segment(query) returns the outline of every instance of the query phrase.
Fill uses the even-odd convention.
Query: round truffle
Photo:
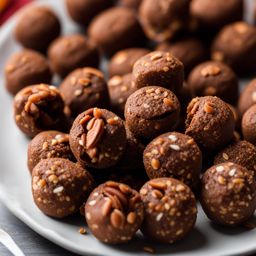
[[[60,21],[54,12],[49,8],[45,6],[32,6],[34,7],[29,7],[24,10],[18,20],[14,32],[16,40],[24,47],[33,49],[41,52],[45,52],[52,41],[59,36],[61,29]]]
[[[70,143],[71,149],[78,162],[83,166],[86,166],[94,168],[107,168],[113,166],[121,159],[126,147],[126,133],[124,123],[121,118],[120,118],[113,113],[104,109],[92,108],[82,113],[76,118],[70,131]]]
[[[108,86],[110,97],[112,111],[120,116],[123,117],[124,115],[125,104],[129,96],[137,90],[136,86],[132,80],[132,76],[131,74],[127,74],[123,76],[113,76],[108,82]]]
[[[189,7],[190,1],[188,0],[171,1],[161,0],[156,1],[154,0],[143,0],[140,6],[139,11],[139,15],[141,23],[145,33],[150,39],[161,42],[173,38],[174,35],[185,26],[185,24],[189,15]]]
[[[65,118],[64,111],[64,103],[59,91],[56,87],[44,84],[35,85],[29,86],[23,89],[15,96],[14,101],[14,115],[16,123],[19,129],[25,134],[30,137],[33,137],[39,133],[46,130],[62,130],[66,128],[63,122]]]
[[[55,40],[50,46],[48,52],[49,59],[53,70],[55,72],[62,77],[64,77],[71,72],[77,68],[87,67],[98,67],[99,63],[99,54],[97,46],[90,40],[83,36],[78,34],[70,35],[61,37]]]
[[[134,11],[128,8],[120,7],[113,7],[103,12],[96,17],[91,23],[88,29],[89,36],[99,45],[105,54],[111,55],[120,50],[130,47],[136,46],[141,43],[144,36]]]
[[[33,84],[42,83],[51,83],[52,76],[49,65],[45,57],[39,53],[31,50],[23,50],[16,53],[11,56],[7,61],[5,67],[5,85],[7,90],[13,95],[14,95],[19,91],[25,87]]]
[[[109,107],[109,95],[107,85],[105,81],[104,76],[102,72],[96,69],[92,68],[79,68],[70,73],[64,80],[61,84],[59,89],[63,97],[65,103],[70,109],[73,117],[75,117],[82,112],[90,108],[95,107],[100,107],[105,108]]]
[[[194,67],[207,59],[208,55],[207,51],[205,47],[202,42],[198,39],[193,37],[189,37],[177,41],[172,43],[168,42],[164,42],[158,45],[157,48],[158,51],[165,51],[170,53],[182,62],[184,66],[186,77],[189,73]]]
[[[140,88],[151,85],[160,86],[171,90],[175,92],[179,90],[182,86],[184,78],[184,67],[182,63],[168,52],[155,51],[148,54],[142,57],[134,64],[133,73],[133,80],[137,88]]]
[[[118,3],[119,5],[129,8],[136,10],[138,10],[139,7],[142,1],[143,0],[119,0]]]
[[[188,78],[188,87],[194,97],[197,96],[216,96],[220,98],[224,101],[231,104],[236,105],[238,98],[238,80],[236,75],[231,68],[223,63],[215,61],[208,61],[203,63],[202,63],[195,67],[190,74]]]
[[[256,62],[256,58],[254,57],[256,54],[256,28],[244,22],[237,22],[226,26],[222,29],[216,37],[213,43],[212,50],[212,59],[215,60],[224,62],[230,66],[238,73],[243,75],[255,72]]]
[[[243,19],[243,0],[229,0],[225,1],[219,0],[192,0],[190,7],[190,12],[192,16],[199,25],[201,27],[206,29],[210,29],[215,31],[220,29],[224,26],[235,21],[239,21]]]
[[[83,26],[87,26],[95,16],[99,14],[99,13],[112,6],[112,0],[66,0],[66,6],[69,14],[72,19],[76,22]]]
[[[85,214],[87,223],[93,235],[99,240],[105,243],[112,244],[118,244],[125,243],[131,240],[141,225],[144,217],[144,207],[139,193],[128,186],[124,184],[111,181],[108,181],[93,190],[86,203],[85,208]]]
[[[149,53],[149,50],[142,48],[127,48],[129,49],[122,50],[117,52],[111,59],[108,66],[109,76],[112,77],[117,75],[121,76],[132,72],[133,66],[138,59]]]
[[[71,160],[69,161],[74,161],[75,159],[69,145],[69,135],[58,131],[46,131],[38,134],[32,139],[28,146],[27,155],[27,163],[29,171],[32,173],[33,168],[40,162],[40,160],[48,158],[63,158]]]
[[[144,235],[155,241],[163,243],[173,243],[185,237],[193,228],[196,221],[197,213],[196,199],[190,188],[184,184],[182,182],[172,178],[159,178],[148,181],[141,189],[140,192],[145,209],[145,218],[141,230]]]
[[[256,173],[256,147],[252,144],[247,141],[238,141],[233,143],[224,149],[219,152],[216,156],[214,160],[214,164],[220,164],[226,162],[232,162],[236,164],[240,165],[253,172]]]
[[[179,133],[175,132],[171,132],[160,135],[148,144],[144,152],[143,157],[144,166],[149,178],[152,179],[165,177],[169,177],[174,178],[181,181],[192,188],[194,188],[197,184],[199,179],[199,175],[202,167],[202,155],[200,149],[192,138],[186,135]]]
[[[32,173],[32,189],[34,202],[43,213],[49,216],[57,218],[63,218],[77,212],[82,204],[86,200],[93,188],[93,179],[91,175],[77,163],[76,164],[66,159],[60,158],[50,158],[41,160],[35,167]]]
[[[186,134],[194,138],[198,145],[202,147],[205,151],[211,152],[219,149],[225,146],[232,140],[235,126],[235,122],[233,113],[229,106],[219,98],[211,96],[206,96],[204,97],[198,97],[193,99],[188,106],[187,112],[186,127]]]
[[[176,96],[171,91],[161,87],[153,86],[149,86],[140,89],[134,92],[127,100],[125,107],[125,117],[127,128],[133,133],[136,138],[144,140],[149,140],[165,132],[173,130],[176,126],[179,120],[180,104]]]
[[[250,218],[254,213],[256,206],[256,184],[252,174],[245,168],[239,165],[230,162],[226,162],[221,164],[213,166],[204,173],[202,178],[201,203],[204,211],[208,217],[210,219],[219,224],[227,226],[233,226],[241,224]]]
[[[256,105],[254,105],[248,109],[244,114],[242,118],[242,131],[244,139],[250,142],[255,145],[256,145]]]

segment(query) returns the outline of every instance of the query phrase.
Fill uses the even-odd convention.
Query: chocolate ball
[[[187,185],[193,188],[197,185],[199,179],[199,175],[202,167],[202,155],[200,149],[192,138],[186,135],[176,132],[171,132],[160,135],[148,144],[144,152],[143,157],[144,166],[148,175],[150,179],[166,177],[174,178],[181,181]]]
[[[45,52],[52,41],[59,36],[61,29],[61,25],[59,19],[53,11],[49,8],[45,6],[32,6],[28,7],[23,11],[18,20],[14,32],[16,40],[24,47],[33,49],[41,52]]]
[[[231,68],[223,63],[214,61],[208,61],[203,63],[202,63],[195,67],[191,72],[188,78],[188,87],[194,97],[197,96],[216,96],[228,103],[236,105],[238,98],[238,80],[236,75]]]
[[[207,50],[206,49],[202,42],[198,39],[193,37],[189,37],[173,42],[165,42],[161,43],[157,46],[157,50],[160,51],[164,51],[168,52],[174,56],[182,62],[184,66],[186,76],[196,65],[197,65],[206,60],[208,56]]]
[[[131,240],[140,227],[144,217],[144,208],[139,193],[128,186],[124,184],[111,181],[108,181],[98,187],[92,192],[87,201],[85,207],[85,214],[87,223],[93,235],[102,242],[110,244],[118,244],[125,243]]]
[[[219,224],[227,226],[236,226],[248,220],[254,213],[256,206],[256,184],[252,174],[245,168],[239,165],[230,162],[226,162],[214,166],[209,169],[203,174],[202,181],[201,199],[200,200],[204,211],[209,219]]]
[[[66,0],[66,6],[69,14],[72,19],[76,22],[83,26],[87,26],[95,16],[99,14],[99,13],[112,6],[112,0]]]
[[[21,131],[29,137],[33,137],[39,133],[46,130],[62,130],[66,128],[64,121],[65,118],[64,113],[64,103],[59,91],[56,87],[44,84],[39,84],[26,87],[16,94],[14,101],[14,116],[16,124]]]
[[[202,147],[205,151],[211,152],[219,149],[225,146],[232,140],[235,126],[234,116],[229,106],[219,98],[211,96],[207,96],[203,97],[198,97],[193,99],[188,106],[187,112],[186,127],[186,134],[194,138],[198,145]]]
[[[192,16],[199,25],[199,26],[209,30],[210,29],[215,31],[220,29],[224,26],[235,21],[239,21],[243,19],[243,0],[230,0],[226,1],[218,0],[192,0],[190,7],[190,12]]]
[[[226,162],[232,162],[236,164],[240,165],[253,172],[256,173],[256,147],[252,144],[247,141],[238,141],[233,143],[219,152],[215,157],[214,162],[214,164],[220,164]]]
[[[242,118],[242,132],[244,139],[250,142],[255,145],[256,145],[256,105],[254,105],[248,109],[244,114]]]
[[[136,10],[138,10],[139,7],[142,1],[143,0],[119,0],[118,3],[119,5],[129,8]]]
[[[64,80],[60,85],[59,89],[63,97],[65,103],[70,109],[73,117],[75,117],[82,112],[90,108],[95,107],[100,107],[105,108],[109,107],[109,95],[107,85],[102,72],[96,69],[92,68],[79,68],[70,73]]]
[[[145,33],[150,39],[161,42],[170,39],[183,27],[184,27],[189,13],[189,7],[190,1],[188,0],[171,1],[161,0],[156,1],[154,0],[143,0],[140,6],[139,11],[139,15],[141,23]]]
[[[182,182],[172,178],[161,178],[148,181],[141,189],[140,192],[145,209],[145,218],[141,230],[144,235],[154,241],[162,243],[173,243],[185,237],[193,228],[196,221],[197,213],[197,209],[195,197],[189,187],[182,183]]]
[[[224,62],[230,66],[238,73],[242,75],[252,73],[255,71],[256,63],[256,58],[254,57],[256,54],[256,28],[244,22],[237,22],[226,26],[222,29],[216,37],[213,43],[212,48],[212,59],[215,60]]]
[[[82,113],[76,118],[70,131],[70,143],[71,149],[78,162],[83,166],[86,166],[94,168],[107,168],[115,165],[121,158],[125,150],[126,144],[126,134],[124,124],[121,118],[120,118],[113,113],[104,109],[92,108]]]
[[[117,75],[121,76],[132,72],[133,67],[136,61],[140,58],[149,53],[149,50],[142,48],[129,48],[117,52],[111,59],[108,66],[109,76],[112,77]]]
[[[69,145],[69,135],[58,131],[45,131],[36,135],[31,141],[28,146],[27,155],[27,163],[29,171],[32,173],[33,168],[41,161],[39,160],[50,158],[64,158],[74,162],[76,160],[75,159]]]
[[[93,19],[88,29],[89,36],[99,45],[105,54],[111,55],[120,50],[126,48],[135,46],[140,45],[142,40],[144,36],[139,23],[137,19],[136,15],[131,9],[122,7],[113,7],[103,12]]]
[[[93,179],[89,172],[84,169],[78,164],[62,158],[51,158],[42,160],[34,167],[32,174],[32,189],[34,201],[38,208],[46,215],[57,218],[63,218],[77,212],[82,204],[87,198],[93,187]]]
[[[33,84],[42,83],[51,83],[52,76],[49,65],[45,57],[39,53],[31,50],[23,50],[13,54],[7,61],[5,67],[5,84],[7,91],[14,95],[19,91],[25,87]]]
[[[171,91],[161,87],[153,86],[149,86],[140,89],[134,92],[128,99],[125,106],[125,115],[126,125],[129,130],[133,133],[136,138],[144,140],[149,140],[163,133],[174,129],[178,122],[180,110],[180,104],[176,96]]]
[[[140,88],[151,85],[160,86],[171,90],[175,92],[179,90],[182,86],[184,78],[184,67],[182,63],[176,58],[167,52],[156,51],[148,54],[140,58],[135,64],[133,70],[133,80],[136,87]]]
[[[63,78],[71,72],[77,68],[89,66],[87,67],[98,67],[99,61],[99,53],[96,45],[89,39],[79,34],[63,36],[54,41],[51,45],[48,51],[48,54],[52,69],[55,72]]]

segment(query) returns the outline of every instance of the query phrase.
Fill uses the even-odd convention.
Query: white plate
[[[30,177],[26,165],[26,150],[28,141],[18,130],[15,126],[12,116],[12,98],[6,92],[4,88],[3,72],[3,67],[6,60],[10,55],[19,49],[12,36],[12,32],[17,15],[16,15],[1,29],[0,34],[0,142],[0,200],[7,206],[11,212],[39,234],[70,251],[83,255],[125,256],[138,255],[148,255],[143,250],[144,246],[149,245],[156,249],[156,255],[205,255],[244,255],[250,252],[256,251],[256,229],[252,230],[238,229],[225,229],[212,225],[205,216],[200,207],[197,223],[193,232],[184,240],[174,245],[164,246],[155,245],[143,240],[139,233],[130,244],[119,246],[108,246],[99,242],[91,235],[80,235],[78,231],[84,224],[83,219],[78,215],[63,221],[59,221],[48,217],[42,214],[35,206],[32,199],[30,184]],[[34,4],[44,3],[52,6],[62,19],[64,26],[64,33],[75,31],[75,26],[66,16],[62,0],[46,0],[42,1],[38,1]]]

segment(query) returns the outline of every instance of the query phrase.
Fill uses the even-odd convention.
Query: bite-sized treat
[[[239,114],[242,116],[252,105],[256,104],[256,79],[253,79],[243,90],[240,95],[238,105]]]
[[[76,160],[75,159],[69,145],[69,135],[58,131],[45,131],[36,135],[31,141],[28,146],[27,155],[27,163],[29,171],[32,173],[33,168],[40,162],[40,160],[48,158],[64,158],[74,162]]]
[[[93,188],[93,179],[89,172],[82,168],[78,163],[74,163],[66,159],[60,158],[48,158],[40,161],[33,170],[32,175],[32,189],[34,201],[38,207],[44,214],[57,218],[62,218],[70,215],[78,211],[80,207],[89,195]]]
[[[51,83],[52,76],[49,65],[45,57],[39,53],[31,50],[23,50],[13,54],[7,61],[5,67],[5,84],[6,88],[11,94],[15,95],[19,91],[25,87],[33,84],[42,83]]]
[[[255,145],[256,145],[256,105],[254,105],[248,109],[244,114],[242,120],[242,131],[244,139],[250,142]]]
[[[149,140],[165,132],[173,130],[176,126],[179,120],[180,108],[180,104],[176,96],[171,91],[161,87],[155,86],[149,86],[140,89],[134,92],[127,100],[125,107],[125,115],[126,125],[129,130],[133,133],[136,138],[144,140]]]
[[[174,178],[183,182],[192,188],[194,188],[198,182],[200,173],[202,166],[202,155],[200,149],[192,138],[186,135],[176,132],[171,132],[160,135],[148,144],[144,152],[143,157],[144,166],[149,178],[152,179],[165,177],[169,177]]]
[[[207,29],[211,29],[215,31],[220,29],[224,26],[228,24],[233,22],[242,20],[243,16],[243,0],[229,0],[225,1],[219,0],[192,0],[190,7],[190,12],[192,16],[196,21],[200,27]]]
[[[214,160],[214,164],[220,164],[226,162],[232,162],[236,164],[240,165],[255,173],[256,173],[256,147],[252,144],[247,141],[238,141],[233,143],[221,151],[217,154]]]
[[[126,48],[135,46],[140,45],[144,37],[143,33],[134,11],[128,8],[120,7],[114,7],[105,11],[100,14],[93,20],[88,29],[89,36],[98,44],[105,54],[111,55],[120,50]]]
[[[126,147],[126,133],[123,120],[108,110],[96,108],[92,108],[82,113],[76,118],[70,131],[70,143],[71,149],[78,162],[83,166],[86,166],[94,168],[107,168],[113,166],[121,159]]]
[[[208,56],[207,50],[206,49],[202,42],[198,39],[193,37],[189,37],[177,41],[172,43],[166,42],[164,42],[158,45],[157,48],[158,51],[164,51],[169,52],[183,63],[186,75],[197,65],[206,60]]]
[[[218,61],[224,62],[230,66],[238,73],[242,75],[252,73],[255,71],[256,63],[256,57],[255,59],[256,51],[256,28],[244,22],[237,22],[226,26],[220,31],[213,43],[212,50],[212,59]]]
[[[111,59],[108,66],[109,76],[110,77],[117,75],[121,76],[132,72],[135,62],[140,58],[149,53],[149,50],[144,48],[129,48],[117,52]]]
[[[63,130],[66,128],[64,122],[64,103],[59,91],[56,87],[44,84],[39,84],[26,87],[16,94],[14,101],[14,117],[17,125],[20,130],[29,137],[33,137],[39,133],[43,131],[50,130]]]
[[[160,86],[171,90],[175,92],[179,90],[182,86],[184,78],[184,67],[182,63],[168,52],[154,51],[142,57],[134,64],[133,73],[133,80],[137,88],[140,88],[151,85]]]
[[[76,22],[83,26],[87,26],[95,16],[99,14],[99,13],[112,6],[112,0],[66,0],[66,4],[67,10],[72,19]]]
[[[173,243],[183,238],[193,229],[197,215],[197,209],[195,197],[190,188],[184,184],[182,182],[172,178],[159,178],[148,181],[141,189],[140,192],[145,208],[145,218],[141,230],[144,235],[154,241],[165,243]]]
[[[130,8],[137,10],[139,7],[142,1],[143,0],[119,0],[118,3],[119,5]]]
[[[141,23],[145,33],[150,39],[161,42],[165,41],[172,38],[175,34],[185,26],[187,19],[189,15],[189,7],[190,1],[188,0],[171,1],[161,0],[156,1],[154,0],[143,0],[140,6],[139,11],[139,15]]]
[[[53,71],[62,77],[64,77],[71,72],[77,68],[84,67],[98,67],[99,61],[99,54],[97,46],[89,39],[79,34],[71,35],[61,37],[55,40],[51,45],[48,51],[48,54]]]
[[[82,112],[90,108],[95,107],[100,107],[105,108],[109,107],[109,95],[107,85],[102,72],[96,69],[92,68],[79,68],[70,73],[64,80],[60,85],[59,89],[63,97],[65,103],[70,109],[73,117],[75,117]]]
[[[131,240],[141,225],[144,217],[144,210],[143,203],[139,194],[137,191],[124,184],[111,181],[109,181],[95,188],[87,200],[85,207],[85,214],[87,223],[93,235],[102,242],[110,244],[118,244],[125,243]]]
[[[204,211],[208,217],[210,219],[219,224],[227,226],[236,226],[248,220],[254,213],[256,206],[256,184],[253,175],[245,168],[231,162],[227,162],[213,166],[204,173],[202,178],[201,203]]]
[[[193,99],[188,106],[187,112],[186,127],[186,134],[190,136],[205,150],[209,152],[215,151],[228,144],[232,140],[235,126],[234,116],[229,106],[219,98],[211,96],[207,96],[203,97],[198,97]]]
[[[122,117],[124,114],[125,104],[129,96],[137,90],[136,86],[132,80],[132,74],[127,74],[123,76],[113,76],[108,82],[108,87],[110,96],[111,108],[112,108],[114,113],[116,113]]]
[[[208,61],[203,63],[202,63],[195,67],[191,72],[188,78],[188,87],[194,97],[197,96],[216,96],[220,98],[224,101],[231,104],[236,105],[238,98],[238,80],[236,75],[230,67],[223,63],[215,61]]]
[[[16,40],[21,43],[23,47],[33,49],[37,51],[45,52],[52,41],[59,36],[61,29],[61,25],[59,19],[53,11],[49,8],[45,6],[34,6],[25,9],[20,16],[14,31]]]

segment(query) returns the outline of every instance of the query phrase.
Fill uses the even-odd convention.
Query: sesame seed
[[[174,135],[169,135],[168,138],[172,141],[174,142],[177,141],[177,137]]]
[[[54,194],[61,193],[64,189],[64,187],[62,186],[55,188],[53,191]]]
[[[88,203],[90,206],[94,206],[96,204],[96,200],[93,200]]]
[[[179,151],[180,149],[180,147],[178,145],[172,144],[171,143],[170,148],[176,151]]]
[[[216,169],[217,172],[221,172],[224,171],[224,167],[222,166],[217,166]]]
[[[229,176],[234,176],[236,172],[236,171],[235,167],[233,170],[232,168],[229,172]]]
[[[163,216],[163,213],[159,213],[156,218],[156,221],[160,221]]]
[[[228,160],[229,158],[229,156],[225,153],[223,153],[222,156],[225,160]]]

